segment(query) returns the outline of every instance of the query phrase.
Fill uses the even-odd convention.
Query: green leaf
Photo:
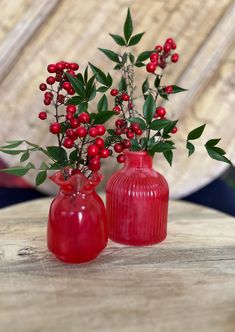
[[[124,38],[118,35],[114,34],[109,33],[111,34],[109,34],[117,44],[121,46],[125,46],[126,44]]]
[[[93,75],[88,81],[86,85],[86,93],[87,99],[88,97],[91,93],[92,90],[94,86],[94,82],[96,78],[96,75]]]
[[[146,78],[142,85],[142,90],[143,96],[149,89],[149,82],[148,78]]]
[[[8,141],[8,143],[11,143],[4,146],[1,146],[0,148],[3,149],[12,149],[17,147],[23,143],[24,141],[25,140],[21,140],[17,141]]]
[[[205,128],[206,124],[204,124],[196,128],[189,132],[187,139],[188,140],[194,140],[199,138],[202,134]]]
[[[153,51],[145,51],[141,53],[140,53],[138,57],[137,58],[136,63],[139,62],[141,62],[147,60],[150,56],[152,52]]]
[[[102,111],[102,112],[97,114],[95,118],[93,123],[96,124],[102,124],[109,120],[113,115],[117,115],[117,113],[113,111]]]
[[[39,172],[36,177],[35,184],[36,182],[36,186],[39,186],[40,185],[46,180],[47,176],[47,172],[48,171],[44,170],[40,172]]]
[[[14,155],[21,154],[19,153],[23,153],[26,151],[24,150],[14,150],[4,149],[0,148],[0,152],[7,154]]]
[[[229,164],[232,165],[231,161],[222,154],[221,153],[219,148],[219,151],[217,147],[213,147],[207,146],[205,144],[206,149],[208,154],[212,159],[224,162]]]
[[[123,29],[126,42],[127,43],[128,43],[133,31],[133,25],[131,15],[129,7],[127,13],[127,14]]]
[[[179,93],[185,91],[186,91],[188,90],[175,85],[172,85],[173,89],[173,92],[171,93]]]
[[[112,69],[117,70],[119,70],[123,67],[119,64],[116,64],[114,68]]]
[[[28,150],[26,150],[22,155],[20,161],[21,162],[23,162],[27,160],[30,156],[30,154]]]
[[[102,86],[100,87],[95,91],[103,93],[107,91],[107,90],[110,88],[106,86]]]
[[[142,150],[144,150],[146,148],[147,144],[148,141],[146,137],[142,137],[141,139],[140,137],[140,145]]]
[[[87,84],[88,78],[88,66],[86,66],[86,68],[84,72],[84,80],[85,84]]]
[[[108,85],[107,83],[107,79],[105,74],[102,70],[97,67],[93,65],[89,62],[89,65],[92,71],[96,76],[97,81],[106,86]]]
[[[141,129],[144,130],[148,127],[147,126],[145,122],[142,118],[136,117],[132,117],[134,118],[128,118],[128,121],[132,123],[137,123],[139,124]]]
[[[113,82],[113,80],[110,74],[108,72],[107,77],[107,84],[110,88]]]
[[[216,145],[220,142],[221,138],[217,138],[219,139],[212,139],[206,142],[205,146],[211,147]]]
[[[165,158],[169,164],[171,166],[172,166],[173,156],[173,151],[171,150],[167,150],[169,151],[164,151],[163,154]]]
[[[170,121],[168,125],[164,128],[163,135],[164,138],[168,138],[166,136],[169,132],[170,134],[172,130],[176,125],[178,121],[179,120],[172,120],[174,121]]]
[[[139,143],[137,139],[131,139],[131,151],[140,151],[141,149],[141,145]]]
[[[129,58],[131,63],[133,64],[135,62],[135,58],[133,54],[131,53],[129,53]]]
[[[151,152],[158,153],[160,153],[168,151],[174,149],[174,146],[171,141],[164,141],[166,142],[161,142],[157,143],[152,147]]]
[[[0,172],[2,172],[18,176],[24,176],[28,171],[32,169],[32,167],[24,166],[22,166],[17,167],[13,167],[4,169],[0,169]]]
[[[102,52],[112,61],[119,63],[119,59],[118,54],[112,51],[107,49],[100,48],[98,49]]]
[[[83,103],[84,99],[78,96],[73,96],[75,97],[71,97],[68,101],[67,99],[66,105],[79,105],[82,101]]]
[[[100,112],[107,111],[108,109],[108,101],[106,95],[103,95],[99,101],[97,105],[98,112]]]
[[[87,100],[90,101],[94,99],[96,95],[96,87],[94,83],[93,87],[92,87],[90,92],[86,94],[88,95],[85,96],[87,96]]]
[[[150,125],[150,129],[159,131],[160,130],[161,130],[171,125],[172,125],[172,121],[171,120],[161,119],[157,119],[153,121]]]
[[[137,67],[143,67],[146,65],[142,62],[136,62],[134,65]]]
[[[143,106],[143,114],[148,124],[149,123],[150,123],[155,113],[156,106],[155,101],[152,95],[150,94],[149,94],[146,99]]]
[[[133,46],[137,44],[138,44],[145,32],[137,34],[133,36],[132,36],[128,44],[128,46]]]
[[[83,112],[87,112],[88,107],[88,103],[86,102],[84,102],[80,104],[78,108],[78,112],[79,114]]]
[[[53,170],[57,170],[61,169],[61,166],[59,162],[55,162],[55,163],[50,164],[50,168],[48,169]]]
[[[195,146],[190,142],[187,141],[186,146],[186,147],[188,150],[188,157],[192,155],[193,154],[195,150]]]
[[[164,99],[167,100],[169,100],[168,96],[167,92],[166,94],[163,90],[158,90],[159,95]]]
[[[126,81],[123,76],[122,76],[120,81],[118,85],[118,87],[120,91],[126,91],[127,90],[127,86]]]
[[[76,93],[84,98],[85,98],[86,92],[83,84],[77,77],[73,77],[73,76],[66,72],[66,76],[67,76],[70,82]]]
[[[59,162],[63,162],[61,163],[67,162],[67,154],[64,148],[57,146],[48,146],[47,149],[48,155],[53,159]]]
[[[161,79],[159,75],[157,75],[154,82],[154,86],[157,88],[159,88]]]
[[[76,149],[70,153],[69,156],[69,161],[73,163],[77,160],[78,155],[78,151]]]
[[[115,130],[111,129],[107,129],[107,131],[111,136],[115,136],[116,135]]]

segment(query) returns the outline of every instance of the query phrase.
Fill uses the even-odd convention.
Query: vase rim
[[[146,150],[136,151],[131,151],[127,149],[126,148],[123,152],[125,153],[123,154],[128,154],[132,155],[130,154],[137,155],[148,155],[147,151]]]

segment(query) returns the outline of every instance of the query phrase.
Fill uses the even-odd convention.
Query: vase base
[[[119,239],[115,238],[116,237],[109,236],[109,239],[113,241],[114,242],[125,245],[132,246],[150,246],[155,245],[162,242],[166,239],[167,235],[168,234],[163,234],[165,235],[161,238],[154,241],[139,241],[133,240],[131,241]]]

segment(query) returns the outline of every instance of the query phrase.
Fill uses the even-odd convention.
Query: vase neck
[[[152,168],[152,157],[148,155],[149,154],[145,151],[133,152],[135,151],[125,151],[124,153],[126,158],[124,166],[130,168]]]

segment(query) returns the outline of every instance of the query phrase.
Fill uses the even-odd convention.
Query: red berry
[[[97,156],[94,157],[89,160],[88,167],[91,171],[97,171],[99,170],[101,166],[100,162],[100,158]]]
[[[123,154],[119,154],[117,157],[118,164],[119,163],[124,163],[125,161],[125,156]]]
[[[68,90],[72,88],[71,84],[69,83],[71,82],[66,82],[68,81],[64,82],[63,83],[62,85],[63,89]]]
[[[63,71],[65,68],[65,64],[63,62],[60,62],[56,63],[56,69],[59,71]]]
[[[85,137],[87,134],[87,129],[85,127],[81,126],[76,129],[76,134],[80,137]]]
[[[77,135],[73,129],[70,128],[66,130],[66,136],[71,139],[74,140],[77,138]]]
[[[45,83],[41,83],[39,86],[39,88],[41,91],[45,91],[47,89],[47,85]]]
[[[51,73],[55,73],[56,71],[56,65],[54,64],[49,64],[47,67],[48,72]]]
[[[68,62],[64,62],[65,69],[69,69],[70,68],[70,64]]]
[[[167,43],[165,43],[164,47],[164,51],[165,53],[169,53],[171,49],[171,44]]]
[[[56,122],[55,122],[51,124],[50,127],[50,132],[54,134],[59,134],[61,131],[61,127],[60,123]]]
[[[104,147],[104,140],[103,139],[99,137],[100,138],[96,138],[95,143],[98,148],[100,148]]]
[[[171,132],[173,134],[177,133],[178,129],[177,127],[174,127]]]
[[[125,93],[121,95],[121,99],[124,101],[128,101],[130,98],[128,94],[126,93]]]
[[[171,94],[173,92],[173,88],[170,84],[170,86],[166,86],[165,89],[164,89],[167,94]]]
[[[74,105],[68,105],[66,108],[66,112],[69,113],[73,114],[76,113],[76,106]]]
[[[122,143],[116,143],[114,146],[114,151],[118,153],[122,152],[123,151],[123,147]]]
[[[109,157],[110,153],[110,152],[108,148],[104,148],[100,150],[99,154],[101,158],[105,158]]]
[[[98,149],[97,145],[93,144],[89,146],[88,145],[87,151],[88,155],[93,157],[97,155],[99,152],[99,147]]]
[[[51,98],[45,98],[44,100],[44,104],[48,106],[49,105],[51,104]]]
[[[163,48],[162,47],[161,45],[157,45],[156,44],[155,49],[159,54],[161,52]]]
[[[74,77],[76,77],[76,75],[74,71],[75,70],[68,70],[67,73]]]
[[[171,46],[173,50],[177,48],[176,42],[175,44],[174,41],[171,45]]]
[[[76,63],[70,63],[69,67],[71,70],[75,70],[75,71],[79,69],[79,65]]]
[[[63,103],[64,103],[65,96],[61,94],[60,93],[57,97],[57,101],[62,104]]]
[[[67,119],[65,120],[71,121],[73,118],[73,114],[71,113],[67,113],[65,117]]]
[[[53,97],[53,96],[52,92],[45,92],[44,97],[44,98],[48,98],[52,99]]]
[[[67,91],[69,95],[71,95],[75,94],[75,90],[73,88],[69,88]]]
[[[96,128],[95,127],[91,127],[89,130],[89,135],[92,137],[96,137],[98,134],[98,132]]]
[[[79,127],[80,123],[78,119],[79,118],[73,118],[70,123],[72,128],[76,128]]]
[[[119,119],[115,121],[115,126],[118,127],[124,126],[123,125],[123,120],[121,119]]]
[[[113,109],[114,112],[119,113],[120,113],[121,109],[121,107],[117,105],[117,107],[116,105]]]
[[[39,119],[43,120],[47,119],[47,113],[45,112],[40,112],[38,116],[39,118]]]
[[[139,129],[135,131],[136,135],[138,135],[139,136],[143,134],[141,133],[143,133],[141,129]]]
[[[71,149],[74,145],[74,140],[70,139],[71,138],[66,137],[63,142],[63,146],[66,148]]]
[[[167,44],[167,43],[172,45],[174,42],[172,38],[168,38],[165,43]]]
[[[134,132],[140,129],[140,127],[138,123],[132,123],[131,126],[131,128]]]
[[[123,147],[127,149],[131,147],[131,141],[126,139],[121,143],[123,143]]]
[[[163,69],[166,67],[166,62],[167,61],[163,60],[159,63],[159,67]]]
[[[46,80],[47,83],[51,85],[55,83],[55,78],[53,76],[49,76]]]
[[[177,53],[173,53],[175,54],[172,54],[171,59],[172,62],[174,63],[178,62],[179,58],[179,55]]]
[[[166,115],[166,111],[165,108],[160,106],[161,107],[157,107],[156,109],[156,113],[157,117],[160,117],[161,118],[165,116]]]
[[[157,67],[155,63],[151,62],[147,64],[146,67],[147,72],[148,72],[152,73],[155,72],[156,68]]]
[[[102,125],[97,125],[96,127],[98,134],[98,135],[103,136],[105,134],[106,130],[106,128]]]
[[[131,139],[134,138],[134,133],[130,131],[128,131],[126,135],[127,137],[127,138]]]
[[[79,114],[78,118],[81,123],[89,123],[90,121],[90,117],[88,113],[84,112],[83,112]]]
[[[116,135],[121,135],[122,133],[122,129],[121,128],[117,128],[115,131]]]
[[[150,57],[151,62],[157,62],[158,60],[158,53],[155,53],[155,52],[151,54]]]
[[[116,89],[112,89],[110,93],[112,96],[117,96],[118,94],[118,90]]]

